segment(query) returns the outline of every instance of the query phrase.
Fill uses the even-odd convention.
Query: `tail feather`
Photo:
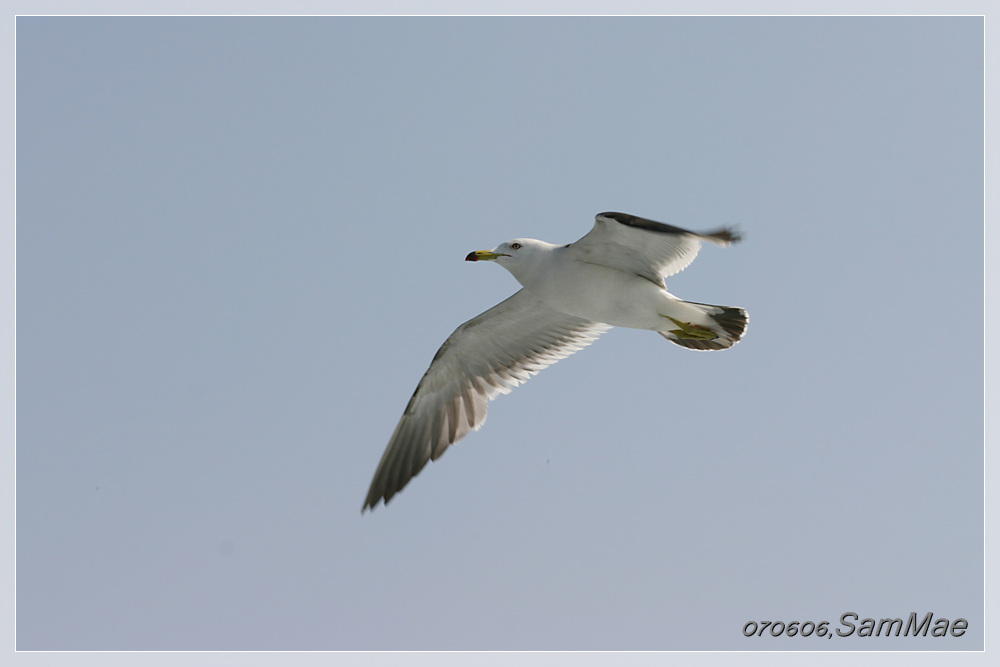
[[[718,350],[730,348],[741,339],[747,328],[749,317],[747,311],[742,308],[685,302],[689,305],[698,307],[711,321],[713,326],[709,327],[674,320],[678,327],[668,331],[657,331],[665,338],[671,342],[689,349],[700,350]]]

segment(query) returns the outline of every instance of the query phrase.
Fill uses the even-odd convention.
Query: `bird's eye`
[[[521,248],[521,245],[522,244],[514,242],[516,243],[511,244],[511,248],[516,250]]]

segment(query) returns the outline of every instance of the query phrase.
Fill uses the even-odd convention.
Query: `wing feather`
[[[688,266],[697,256],[702,240],[724,246],[741,239],[739,235],[733,228],[725,228],[703,233],[695,232],[627,214],[614,212],[597,214],[594,226],[590,232],[568,248],[579,260],[632,272],[662,286],[664,277],[676,274]]]
[[[488,402],[501,393],[506,393],[546,367],[590,344],[611,327],[553,311],[528,292],[521,290],[496,306],[458,327],[440,348],[416,389],[391,437],[373,478],[363,509],[373,508],[381,500],[387,502],[421,471],[428,461],[439,458],[449,446],[459,441],[472,430],[478,430],[486,419]]]

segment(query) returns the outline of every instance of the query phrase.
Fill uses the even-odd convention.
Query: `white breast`
[[[525,276],[516,276],[525,288],[535,293],[551,307],[562,312],[593,321],[625,327],[656,330],[663,327],[662,306],[672,300],[663,288],[638,275],[598,265],[576,261],[559,247],[551,253],[549,259],[536,270]]]

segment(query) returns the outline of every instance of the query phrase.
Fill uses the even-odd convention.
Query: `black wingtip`
[[[381,497],[373,499],[370,498],[366,500],[361,509],[361,514],[363,515],[367,512],[372,512],[378,505],[382,498]]]
[[[660,233],[677,234],[689,234],[719,243],[725,244],[734,243],[742,239],[741,234],[736,228],[730,227],[722,228],[709,232],[704,233],[694,232],[686,229],[621,212],[605,212],[597,214],[596,218],[610,220],[629,227]]]
[[[720,242],[729,244],[738,242],[742,240],[742,233],[736,228],[727,227],[711,232],[706,233],[701,236],[713,239]]]

